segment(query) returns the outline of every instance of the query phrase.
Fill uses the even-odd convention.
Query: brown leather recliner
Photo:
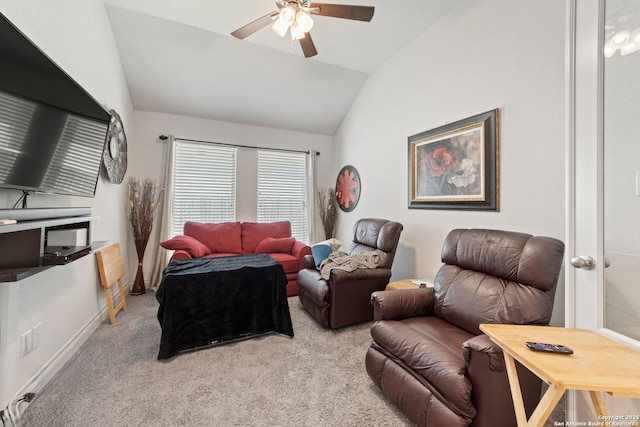
[[[304,258],[305,268],[298,273],[297,279],[300,303],[324,327],[337,328],[373,319],[373,308],[370,301],[371,293],[378,290],[383,290],[388,283],[391,276],[391,268],[403,226],[399,223],[382,219],[369,218],[358,220],[354,226],[354,236],[347,253],[352,256],[366,251],[376,251],[379,255],[378,267],[374,269],[359,269],[352,271],[331,270],[329,280],[323,280],[312,256],[308,255]]]
[[[366,355],[366,370],[373,381],[416,425],[433,427],[450,426],[496,427],[515,427],[516,423],[510,390],[501,349],[479,330],[480,323],[497,323],[547,325],[551,317],[556,286],[563,260],[564,244],[556,239],[506,231],[471,229],[460,229],[449,232],[442,250],[443,265],[438,271],[432,288],[375,292],[371,298],[375,313],[371,333],[373,341]],[[541,380],[518,363],[518,372],[528,418],[540,399]]]

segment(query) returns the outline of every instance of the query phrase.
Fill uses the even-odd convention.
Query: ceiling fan
[[[239,39],[243,39],[272,23],[273,30],[283,38],[290,28],[291,38],[299,41],[305,57],[308,58],[316,55],[317,51],[309,32],[314,24],[310,15],[316,15],[370,22],[374,13],[374,7],[323,3],[313,3],[309,0],[276,0],[277,11],[272,12],[234,31],[230,34]]]

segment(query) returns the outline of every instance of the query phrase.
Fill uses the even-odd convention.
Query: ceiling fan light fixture
[[[610,42],[611,43],[611,47],[615,48],[619,48],[629,41],[630,37],[630,32],[626,30],[622,31],[620,31],[613,36]]]
[[[281,10],[277,20],[275,22],[272,27],[279,36],[284,37],[290,27],[295,23],[296,13],[292,6],[286,6]]]
[[[291,26],[291,34],[292,40],[299,40],[305,37],[305,32],[301,26],[296,22]]]
[[[275,32],[281,37],[284,37],[290,25],[279,17],[275,22],[272,27]]]
[[[309,32],[312,28],[314,23],[312,18],[305,12],[301,10],[296,14],[296,18],[295,23],[302,29],[303,33],[305,33]]]
[[[616,50],[616,49],[611,48],[608,43],[604,45],[604,52],[603,50],[604,55],[606,58],[610,58],[615,54]]]
[[[282,9],[280,13],[280,19],[281,19],[286,22],[288,26],[292,25],[296,17],[296,11],[293,7],[289,5]]]
[[[328,17],[366,22],[370,22],[373,17],[375,7],[369,6],[338,4],[312,3],[312,0],[275,0],[277,9],[239,28],[231,33],[232,36],[242,40],[270,24],[277,35],[283,37],[291,27],[291,36],[293,40],[298,40],[306,59],[318,54],[310,31],[315,25],[311,15],[318,15]]]
[[[632,41],[626,43],[620,50],[621,55],[623,56],[636,52],[640,49],[640,44],[638,44]]]

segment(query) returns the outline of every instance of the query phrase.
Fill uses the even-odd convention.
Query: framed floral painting
[[[499,109],[490,111],[408,137],[409,147],[409,208],[442,209],[499,210],[499,146],[498,129]]]
[[[337,202],[340,209],[345,212],[350,212],[354,210],[358,203],[360,196],[361,188],[360,177],[356,168],[348,164],[341,169],[336,180],[336,185],[335,190]]]

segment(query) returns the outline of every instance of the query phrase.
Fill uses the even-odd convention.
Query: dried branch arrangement
[[[153,180],[146,177],[142,183],[134,177],[129,177],[129,192],[128,196],[129,202],[129,218],[132,229],[133,236],[139,260],[142,260],[153,226],[156,210],[156,197],[157,183]]]
[[[156,207],[157,203],[156,194],[158,185],[155,181],[146,177],[142,183],[134,177],[130,177],[128,182],[129,186],[128,191],[129,219],[138,258],[138,267],[131,293],[133,295],[139,295],[145,293],[145,288],[142,264],[147,244],[152,230],[156,212]]]
[[[324,189],[320,189],[317,193],[317,199],[320,217],[324,230],[326,239],[333,238],[337,221],[338,211],[337,198],[334,190],[330,188],[326,188]]]

